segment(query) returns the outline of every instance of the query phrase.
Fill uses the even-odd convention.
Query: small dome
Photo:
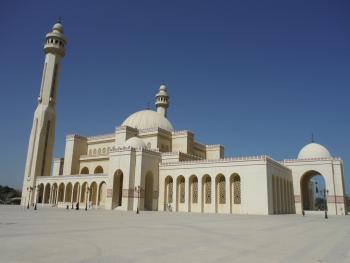
[[[308,144],[301,149],[298,155],[298,159],[302,159],[319,158],[333,158],[328,150],[328,149],[321,145],[313,142],[313,143]]]
[[[64,32],[63,31],[63,27],[61,23],[59,22],[55,24],[52,29],[54,30],[52,31],[58,31],[63,34]]]
[[[137,137],[133,137],[129,139],[125,142],[124,146],[126,147],[139,148],[146,148],[146,145],[143,140]]]
[[[169,131],[173,131],[173,127],[169,120],[165,117],[157,112],[150,110],[143,110],[135,113],[131,115],[123,122],[121,126],[129,126],[138,129],[145,129],[160,128]]]
[[[159,91],[156,95],[156,97],[161,96],[168,96],[167,89],[165,85],[161,85],[159,89]]]

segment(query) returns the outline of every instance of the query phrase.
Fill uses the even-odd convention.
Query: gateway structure
[[[326,185],[328,210],[330,214],[341,215],[345,214],[343,164],[341,159],[332,157],[327,149],[316,143],[307,144],[300,152],[297,159],[278,162],[267,156],[240,157],[224,158],[224,147],[220,145],[208,145],[197,142],[193,133],[187,130],[176,131],[167,117],[167,109],[169,105],[169,95],[166,87],[161,85],[155,97],[156,111],[144,110],[132,114],[111,134],[88,137],[76,135],[67,135],[64,157],[52,161],[55,124],[55,103],[60,63],[65,54],[66,39],[61,22],[57,23],[46,37],[44,49],[46,55],[42,80],[37,108],[34,115],[33,125],[30,137],[22,193],[22,204],[27,205],[39,203],[57,207],[76,206],[91,208],[126,210],[138,210],[248,214],[262,214],[300,213],[313,207],[310,180],[314,175],[323,175]],[[52,174],[49,173],[53,162]]]

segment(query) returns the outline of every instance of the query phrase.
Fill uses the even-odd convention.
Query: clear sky
[[[135,111],[146,108],[149,101],[153,106],[154,96],[162,82],[167,85],[171,100],[168,116],[176,130],[188,129],[194,132],[199,142],[210,144],[219,143],[225,145],[225,156],[246,156],[267,154],[278,160],[296,157],[300,149],[309,142],[313,132],[317,142],[327,147],[333,155],[344,158],[347,193],[350,189],[349,101],[350,73],[350,1],[325,0],[264,1],[259,0],[223,1],[151,1],[11,1],[0,2],[0,89],[0,146],[0,183],[20,188],[22,184],[28,140],[40,85],[44,58],[42,49],[45,35],[61,15],[68,42],[66,56],[62,62],[58,91],[55,157],[63,157],[66,134],[93,135],[111,133],[129,115]]]

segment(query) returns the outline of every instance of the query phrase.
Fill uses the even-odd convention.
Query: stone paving
[[[69,210],[54,208],[43,208],[39,206],[38,211],[24,209],[17,206],[0,206],[0,262],[138,262],[283,262],[350,262],[350,216],[332,216],[326,221],[322,215],[307,215],[303,217],[299,215],[258,216],[182,213],[152,212],[142,212],[138,215],[132,212],[97,210]]]

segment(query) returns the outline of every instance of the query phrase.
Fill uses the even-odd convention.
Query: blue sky
[[[275,1],[248,0],[242,1],[149,1],[1,1],[0,6],[0,30],[1,34],[0,55],[0,118],[1,124],[0,183],[20,188],[23,177],[28,140],[40,84],[44,58],[42,49],[45,35],[61,15],[68,41],[67,54],[62,63],[58,91],[55,157],[63,156],[65,136],[72,133],[87,135],[110,133],[132,112],[145,108],[150,101],[153,106],[154,95],[162,82],[166,84],[171,97],[171,104],[168,115],[176,130],[188,129],[195,132],[197,141],[209,144],[219,143],[225,145],[225,156],[269,155],[275,159],[294,158],[302,147],[309,142],[313,131],[317,142],[327,147],[333,155],[342,157],[345,163],[346,187],[350,191],[349,103],[350,65],[350,2],[345,0]]]

